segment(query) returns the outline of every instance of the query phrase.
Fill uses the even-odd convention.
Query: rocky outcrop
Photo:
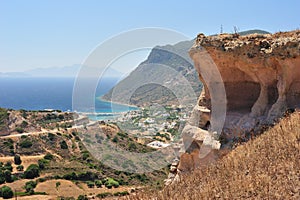
[[[271,125],[289,109],[300,108],[300,31],[287,32],[273,34],[254,34],[243,36],[236,34],[223,34],[216,36],[209,36],[207,37],[203,34],[199,34],[194,45],[189,52],[204,87],[190,119],[183,131],[183,142],[184,146],[177,169],[177,173],[191,170],[214,160],[216,155],[216,149],[221,148],[218,139],[221,134],[226,135],[229,141],[238,135],[241,136],[250,131],[255,132],[265,125]]]
[[[200,105],[205,107],[211,110],[211,92],[213,92],[213,88],[209,89],[202,75],[202,69],[206,66],[201,66],[201,56],[203,52],[207,52],[217,67],[222,79],[225,88],[227,103],[227,111],[226,120],[224,128],[228,130],[237,129],[244,131],[248,131],[256,128],[263,124],[270,124],[283,115],[287,109],[293,109],[300,106],[300,31],[289,32],[263,35],[255,34],[244,36],[224,34],[217,36],[206,37],[202,34],[198,35],[196,43],[190,51],[190,56],[194,60],[195,66],[204,85],[204,93],[199,101]]]

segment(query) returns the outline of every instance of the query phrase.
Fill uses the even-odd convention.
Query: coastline
[[[103,98],[103,95],[95,98],[104,102],[112,103],[126,106],[134,108],[140,109],[142,108],[135,105],[130,104],[126,104],[124,103],[113,101],[107,100]]]

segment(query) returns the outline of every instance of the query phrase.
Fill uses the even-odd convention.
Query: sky
[[[198,0],[194,1],[154,0],[149,1],[135,0],[118,1],[114,0],[95,1],[91,0],[79,1],[46,0],[42,1],[34,0],[19,1],[13,0],[0,0],[0,72],[17,71],[24,71],[29,69],[60,66],[67,66],[82,63],[92,50],[109,38],[122,32],[143,27],[156,27],[170,29],[180,32],[192,39],[200,32],[211,34],[219,33],[222,24],[224,32],[233,32],[234,25],[241,31],[252,29],[261,29],[272,32],[293,30],[300,27],[300,0],[287,0],[283,1],[277,0],[267,1],[256,0],[248,1],[226,0],[204,1]],[[125,64],[128,69],[145,59],[145,54],[139,53],[135,56],[131,56]]]

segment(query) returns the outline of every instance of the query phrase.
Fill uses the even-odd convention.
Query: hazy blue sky
[[[21,71],[41,67],[64,66],[82,62],[97,45],[108,38],[121,32],[136,28],[149,27],[158,27],[172,29],[181,32],[191,38],[195,37],[199,33],[212,34],[220,32],[220,26],[223,25],[224,32],[233,32],[233,26],[237,26],[240,31],[257,28],[273,32],[295,29],[300,27],[300,0],[270,1],[263,1],[259,0],[245,1],[230,0],[224,1],[203,1],[199,0],[193,1],[156,0],[146,1],[139,0],[109,1],[70,1],[54,0],[48,1],[28,0],[24,1],[0,0],[0,71]]]

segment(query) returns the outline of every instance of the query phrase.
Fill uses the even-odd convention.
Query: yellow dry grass
[[[162,191],[151,193],[146,193],[128,197],[131,199],[162,199],[166,200],[173,199],[193,199],[197,200],[208,199],[294,199],[300,200],[300,113],[295,113],[290,116],[282,120],[275,126],[258,137],[244,144],[239,146],[215,164],[195,171],[189,175],[182,177],[180,182],[167,187]]]

